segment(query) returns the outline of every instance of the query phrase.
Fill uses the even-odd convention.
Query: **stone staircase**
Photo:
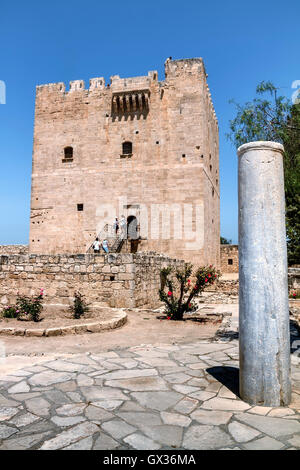
[[[109,252],[112,253],[119,253],[121,250],[125,240],[125,238],[123,238],[118,234],[116,234],[115,230],[113,226],[113,225],[106,224],[101,231],[97,236],[101,244],[104,239],[106,239],[108,243]],[[87,253],[93,253],[93,247],[94,239],[93,242],[90,246],[87,251]],[[102,251],[104,254],[103,250]]]

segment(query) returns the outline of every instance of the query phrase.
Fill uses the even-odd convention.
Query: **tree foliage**
[[[206,287],[214,283],[219,278],[221,273],[215,269],[212,265],[208,266],[199,267],[193,275],[193,264],[187,263],[182,269],[178,268],[176,270],[171,267],[165,268],[161,270],[162,286],[159,292],[160,300],[165,303],[165,312],[169,320],[182,320],[184,313],[188,312],[191,313],[196,311],[198,307],[194,300],[198,296],[201,294]],[[193,282],[190,278],[194,278]]]
[[[229,101],[234,104],[236,109],[236,115],[234,119],[230,121],[230,133],[227,134],[227,138],[237,147],[245,143],[253,141],[273,141],[282,143],[285,149],[284,158],[285,197],[286,203],[286,224],[289,264],[300,264],[300,258],[300,139],[300,104],[293,104],[286,98],[282,96],[278,96],[278,90],[273,83],[269,82],[261,82],[256,89],[256,97],[250,102],[240,105],[233,100]]]
[[[227,238],[221,236],[220,239],[220,244],[224,244],[228,245],[232,244],[232,240],[231,239],[227,239]]]

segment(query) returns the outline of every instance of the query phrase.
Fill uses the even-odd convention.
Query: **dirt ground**
[[[57,310],[59,311],[52,311],[51,314],[43,311],[40,316],[40,322],[35,322],[25,319],[20,320],[0,317],[0,328],[6,328],[11,327],[15,328],[38,329],[42,329],[69,326],[73,326],[91,322],[111,320],[115,315],[116,311],[108,308],[102,308],[104,309],[91,310],[83,315],[80,319],[74,319],[73,314],[69,311]]]
[[[158,319],[159,313],[147,311],[128,311],[128,319],[126,324],[120,328],[99,333],[91,333],[59,337],[30,337],[0,336],[0,375],[8,374],[15,370],[25,366],[36,364],[54,357],[87,352],[96,352],[120,349],[133,346],[163,343],[168,344],[190,342],[194,340],[212,338],[220,324],[200,323],[188,319],[182,322]]]

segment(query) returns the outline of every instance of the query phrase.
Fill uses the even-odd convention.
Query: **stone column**
[[[283,147],[280,143],[259,141],[245,144],[238,148],[239,167],[238,171],[239,191],[239,327],[240,349],[240,394],[242,399],[251,404],[270,406],[289,405],[291,397],[290,366],[290,346],[288,289],[284,186],[283,169]]]

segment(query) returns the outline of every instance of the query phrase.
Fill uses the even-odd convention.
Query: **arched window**
[[[127,141],[122,144],[122,154],[125,155],[131,155],[132,153],[132,143],[128,141]]]
[[[72,161],[73,159],[73,148],[71,147],[65,147],[64,150],[64,161]]]

